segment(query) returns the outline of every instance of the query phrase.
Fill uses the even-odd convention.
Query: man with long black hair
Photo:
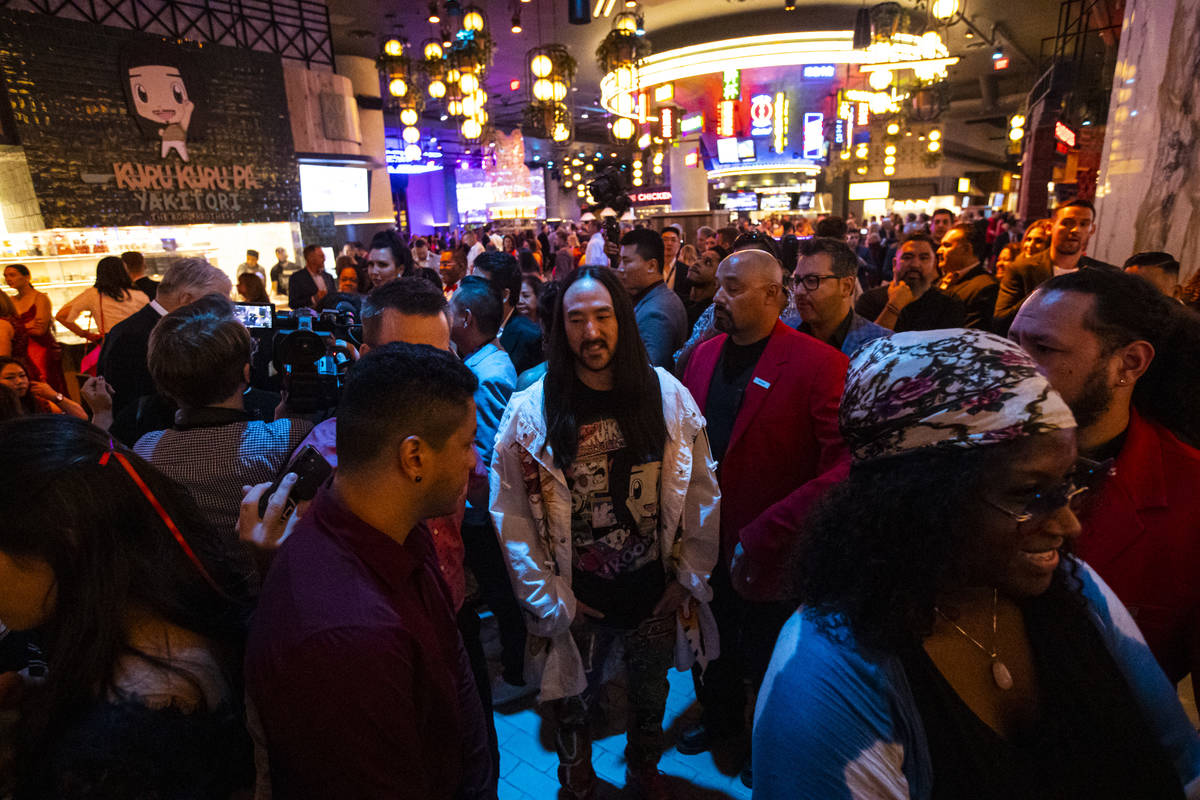
[[[540,701],[550,703],[557,725],[558,775],[567,797],[589,797],[595,785],[587,711],[602,680],[603,666],[616,644],[623,646],[630,708],[626,754],[628,784],[642,797],[666,796],[657,767],[667,692],[666,672],[676,659],[676,628],[695,630],[693,620],[711,617],[705,604],[711,597],[708,578],[717,558],[719,493],[702,417],[687,390],[665,370],[652,368],[638,334],[632,302],[611,269],[583,267],[565,281],[552,319],[546,377],[513,397],[500,424],[492,463],[491,508],[519,601],[527,614],[527,628],[541,646],[536,659],[542,670]],[[688,639],[696,659],[706,660],[714,631]]]

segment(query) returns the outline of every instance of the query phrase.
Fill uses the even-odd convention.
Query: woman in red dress
[[[28,267],[22,264],[9,264],[4,269],[5,283],[18,293],[12,299],[17,312],[17,321],[23,328],[27,338],[27,361],[39,378],[60,393],[65,392],[66,388],[62,367],[61,348],[54,336],[50,301],[47,295],[33,288]]]

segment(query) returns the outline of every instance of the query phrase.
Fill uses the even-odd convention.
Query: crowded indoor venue
[[[1198,0],[0,0],[0,800],[1132,800],[1200,797],[1200,257],[1200,34]]]

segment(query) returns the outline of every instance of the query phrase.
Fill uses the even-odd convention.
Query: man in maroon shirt
[[[482,708],[428,531],[420,520],[453,513],[475,462],[475,377],[454,355],[428,346],[394,343],[371,349],[351,370],[338,411],[337,444],[339,467],[331,488],[322,490],[277,557],[265,582],[247,646],[245,679],[249,702],[261,725],[274,798],[495,798],[495,791]]]

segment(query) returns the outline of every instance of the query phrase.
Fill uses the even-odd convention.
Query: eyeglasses
[[[984,497],[986,503],[1021,524],[1046,517],[1064,506],[1070,506],[1073,512],[1079,510],[1086,493],[1097,491],[1108,477],[1115,474],[1114,459],[1109,459],[1099,462],[1084,458],[1079,458],[1075,469],[1062,484],[1051,489],[1036,493],[1021,512],[1014,511]]]
[[[819,289],[823,280],[830,279],[836,279],[840,277],[832,274],[823,275],[810,274],[802,276],[793,276],[791,282],[793,286],[802,286],[808,292],[813,292]]]

